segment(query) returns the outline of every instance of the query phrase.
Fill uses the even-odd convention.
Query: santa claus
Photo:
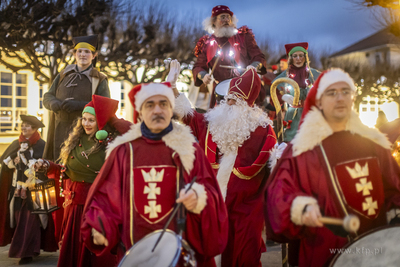
[[[228,210],[229,226],[228,246],[222,254],[222,266],[261,266],[260,259],[261,253],[265,251],[265,246],[261,236],[264,223],[262,216],[262,200],[258,194],[258,190],[269,174],[268,160],[276,143],[276,137],[272,128],[272,123],[266,114],[258,107],[253,104],[260,91],[261,81],[255,70],[251,68],[241,76],[233,79],[230,83],[228,93],[218,106],[210,110],[205,114],[201,114],[195,111],[186,97],[175,89],[176,101],[175,112],[184,123],[189,125],[217,175],[217,179]],[[168,79],[173,82],[176,80],[176,73],[179,73],[179,65],[178,61],[173,61]]]

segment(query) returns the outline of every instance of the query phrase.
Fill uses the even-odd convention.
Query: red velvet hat
[[[212,10],[212,14],[211,17],[215,17],[222,13],[227,13],[231,15],[232,17],[234,12],[230,11],[229,7],[222,5],[217,5],[219,6],[215,6]]]
[[[228,92],[228,96],[230,95],[234,95],[239,98],[247,102],[247,104],[251,107],[254,103],[258,96],[260,92],[261,86],[261,81],[255,69],[251,68],[248,70],[239,77],[233,78],[230,83],[230,87]]]
[[[128,95],[131,103],[134,108],[133,120],[136,124],[140,109],[145,100],[155,95],[163,95],[167,97],[173,109],[175,106],[175,97],[173,91],[169,82],[164,82],[162,83],[157,83],[139,84],[132,88]]]
[[[112,117],[114,117],[117,110],[119,101],[98,95],[92,95],[92,101],[87,104],[84,109],[82,113],[89,113],[96,116],[97,124],[99,131],[96,132],[96,139],[101,140],[107,138],[108,134],[103,128]]]
[[[290,56],[292,53],[299,51],[304,51],[302,52],[307,53],[308,47],[308,43],[306,42],[301,42],[299,43],[285,44],[286,54]],[[294,49],[295,48],[297,49]],[[293,52],[292,51],[293,49]]]

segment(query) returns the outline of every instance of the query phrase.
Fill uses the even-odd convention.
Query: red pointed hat
[[[244,73],[239,77],[233,78],[230,83],[230,87],[227,94],[229,99],[229,95],[233,95],[247,102],[250,107],[253,105],[259,94],[261,89],[261,81],[255,69],[251,68]]]
[[[307,53],[308,47],[308,43],[306,42],[302,42],[298,43],[286,44],[285,45],[286,54],[290,56],[290,55],[294,53],[294,52],[301,51],[305,53]]]
[[[217,5],[219,6],[215,6],[212,10],[212,12],[211,17],[215,17],[219,15],[219,14],[226,13],[231,14],[229,15],[233,16],[233,12],[231,11],[230,11],[229,7],[228,7],[224,5]]]
[[[132,88],[128,95],[131,103],[134,108],[133,121],[137,124],[137,119],[142,105],[146,99],[155,95],[162,95],[166,97],[169,101],[173,109],[175,106],[175,98],[174,93],[169,82],[164,82],[162,83],[157,83],[139,84]]]
[[[110,119],[114,117],[117,110],[119,101],[98,95],[92,95],[92,101],[87,104],[84,109],[82,113],[90,113],[96,117],[97,125],[99,130],[96,134],[96,138],[99,140],[103,140],[108,136],[107,132],[103,130],[104,127]]]
[[[305,102],[299,127],[303,123],[304,119],[307,114],[312,108],[312,107],[316,107],[316,100],[320,98],[326,89],[331,85],[338,82],[345,82],[349,84],[351,91],[355,92],[356,90],[353,79],[349,75],[349,74],[341,69],[337,68],[331,68],[321,73],[318,78],[315,82],[307,95]]]

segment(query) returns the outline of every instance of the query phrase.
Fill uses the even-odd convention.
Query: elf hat
[[[316,108],[316,100],[320,99],[325,90],[331,85],[338,82],[346,82],[349,86],[353,94],[356,90],[353,79],[346,72],[341,69],[337,68],[331,68],[321,73],[318,78],[313,85],[308,94],[305,102],[299,128],[305,117],[314,105]]]
[[[215,17],[219,15],[219,14],[226,13],[230,14],[230,16],[233,16],[233,13],[234,12],[230,11],[229,7],[228,7],[224,5],[217,5],[219,6],[215,6],[212,10],[212,12],[211,17]]]
[[[73,37],[72,39],[74,50],[76,50],[79,48],[86,48],[93,52],[94,52],[97,50],[98,46],[98,35],[88,35],[90,36],[85,36]]]
[[[110,119],[114,117],[117,110],[119,101],[98,95],[92,95],[92,101],[87,104],[84,108],[82,114],[87,113],[94,115],[96,118],[98,129],[99,129],[96,133],[96,137],[98,140],[102,140],[106,139],[108,135],[107,131],[103,130],[104,127]]]
[[[290,56],[294,53],[300,51],[305,53],[306,55],[307,53],[308,47],[308,43],[306,42],[301,42],[299,43],[285,44],[286,55]]]
[[[175,106],[175,96],[173,91],[169,82],[164,82],[162,83],[157,83],[139,84],[132,88],[128,95],[131,103],[134,108],[134,113],[133,117],[134,123],[137,123],[137,119],[141,108],[146,99],[156,95],[162,95],[166,97],[169,101],[173,109]]]

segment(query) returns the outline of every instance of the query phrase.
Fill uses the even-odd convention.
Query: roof
[[[400,44],[400,38],[390,33],[389,29],[385,28],[366,38],[361,40],[354,44],[342,50],[331,55],[330,58],[354,52],[361,51],[371,48],[378,47],[383,45],[394,44]]]

